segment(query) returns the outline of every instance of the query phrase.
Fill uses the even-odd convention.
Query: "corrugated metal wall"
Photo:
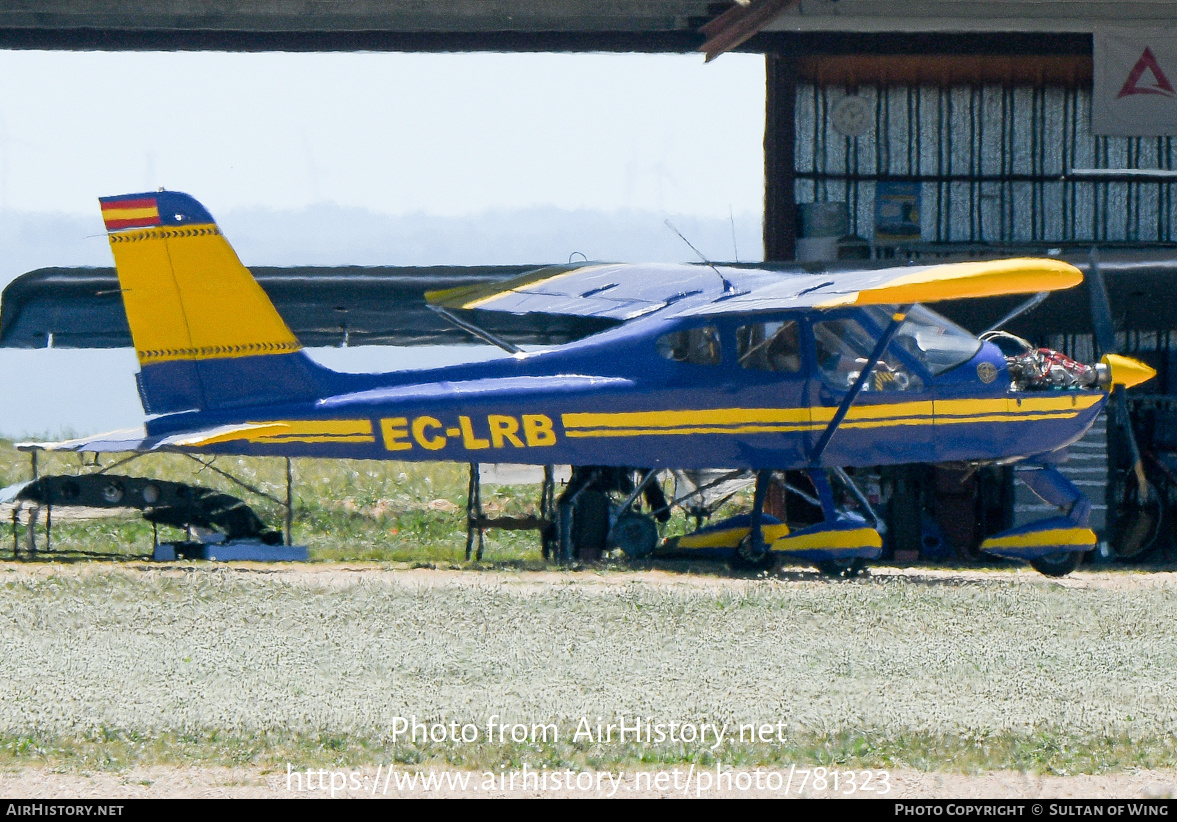
[[[845,201],[849,204],[851,231],[869,240],[873,236],[876,182],[886,180],[921,183],[923,241],[932,243],[1041,244],[1174,242],[1172,185],[1166,182],[1067,179],[1073,169],[1177,169],[1177,147],[1173,138],[1098,138],[1090,132],[1090,89],[1064,86],[942,85],[839,86],[799,83],[796,92],[796,202]],[[835,105],[849,93],[863,98],[873,115],[865,132],[858,137],[844,137],[833,128],[830,115]]]

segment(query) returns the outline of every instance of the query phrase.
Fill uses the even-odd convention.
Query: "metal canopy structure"
[[[706,0],[455,0],[451,3],[422,0],[335,0],[309,3],[286,0],[193,0],[183,3],[155,0],[48,0],[34,4],[5,4],[0,11],[0,48],[114,49],[323,50],[598,50],[691,51],[704,42],[698,28],[731,4]]]
[[[734,47],[761,31],[745,48],[752,51],[775,51],[782,44],[781,35],[805,34],[791,41],[801,47],[814,45],[809,32],[901,33],[1090,33],[1094,27],[1112,25],[1155,27],[1172,24],[1177,18],[1173,4],[1144,0],[1111,3],[1088,0],[995,0],[987,4],[952,0],[458,0],[333,0],[329,2],[294,2],[290,0],[137,0],[44,0],[36,3],[4,3],[0,9],[0,48],[174,50],[431,50],[574,51],[610,50],[684,52],[699,49],[708,38],[716,41],[708,56]]]
[[[463,344],[477,341],[471,335],[426,306],[425,291],[493,284],[514,277],[539,266],[506,265],[496,266],[362,267],[255,267],[250,270],[300,342],[310,346]],[[44,268],[19,276],[4,289],[0,307],[0,348],[130,348],[132,342],[117,276],[112,268]],[[495,330],[517,344],[561,344],[614,324],[545,314],[500,320]]]
[[[845,31],[868,32],[1091,32],[1094,26],[1129,26],[1143,28],[1171,25],[1175,18],[1174,4],[1152,0],[1128,0],[1118,3],[1083,0],[992,0],[983,4],[966,0],[801,0],[765,26],[765,31]]]

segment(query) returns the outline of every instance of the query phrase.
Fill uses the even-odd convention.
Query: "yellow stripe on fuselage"
[[[1076,392],[1043,396],[1020,394],[994,399],[977,399],[937,400],[935,404],[937,417],[944,415],[972,415],[1002,413],[1014,413],[1060,411],[1082,411],[1090,408],[1102,399],[1103,394],[1080,394]]]
[[[832,420],[837,409],[833,407],[800,408],[734,408],[601,413],[569,413],[561,416],[566,435],[571,438],[588,438],[712,434],[788,433],[822,429]],[[860,429],[941,424],[952,425],[994,422],[1018,422],[1073,418],[1102,400],[1103,394],[1032,397],[1028,396],[988,399],[906,401],[853,406],[846,415],[841,427]]]
[[[250,422],[232,430],[215,433],[202,438],[196,437],[176,444],[188,447],[198,447],[238,441],[260,444],[350,442],[362,443],[375,441],[371,419],[354,419],[344,420],[330,419],[326,420],[285,420],[262,422]]]
[[[565,428],[653,428],[697,425],[735,425],[753,423],[765,423],[810,424],[810,408],[757,409],[729,408],[723,409],[651,411],[645,412],[591,413],[570,413],[562,415],[562,421]]]
[[[617,428],[595,429],[566,429],[565,434],[570,438],[630,437],[639,436],[686,435],[701,434],[747,434],[770,433],[787,433],[811,430],[812,426],[808,424],[796,425],[770,425],[720,426],[699,426],[664,428],[637,428],[633,429]]]
[[[283,429],[279,431],[263,430],[251,436],[251,432],[247,432],[248,441],[263,443],[303,442],[308,443],[335,442],[375,442],[371,420],[366,419],[306,420],[282,421]]]

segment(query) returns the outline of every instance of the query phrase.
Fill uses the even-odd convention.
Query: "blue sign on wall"
[[[918,241],[922,239],[921,222],[921,183],[881,181],[876,183],[875,218],[875,243],[880,244]]]

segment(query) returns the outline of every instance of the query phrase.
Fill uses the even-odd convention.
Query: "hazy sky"
[[[669,215],[742,219],[742,237],[756,237],[763,201],[764,60],[758,55],[729,54],[706,66],[700,55],[79,53],[21,51],[0,53],[0,216],[9,213],[0,284],[32,266],[111,263],[95,198],[164,187],[191,193],[217,215],[252,209],[295,210],[326,202],[388,215],[460,216],[541,206],[606,211],[633,209]],[[0,434],[11,436],[98,431],[142,422],[133,382],[134,356],[130,351],[0,351]],[[370,264],[385,261],[349,259],[350,246],[327,231],[314,237],[316,259]],[[659,219],[649,219],[651,242],[665,256],[666,232]],[[71,221],[19,217],[13,212],[63,212]],[[237,244],[250,265],[279,262],[250,255]],[[283,245],[282,237],[268,237],[269,247]],[[464,252],[477,260],[477,246]],[[57,237],[59,224],[71,235]]]
[[[190,192],[216,212],[250,205],[292,209],[327,200],[390,214],[417,212],[452,215],[541,204],[594,209],[645,208],[711,216],[760,209],[763,193],[764,60],[756,55],[730,54],[706,66],[700,55],[300,54],[0,52],[0,174],[0,208],[91,213],[96,196],[163,187]]]

